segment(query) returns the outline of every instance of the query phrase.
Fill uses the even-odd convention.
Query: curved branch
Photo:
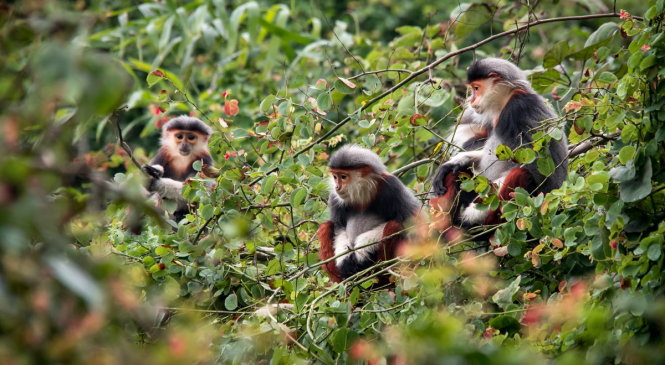
[[[392,174],[397,176],[398,175],[412,168],[435,161],[435,159],[426,158],[424,159],[418,160],[403,166],[395,170],[394,170]]]
[[[612,134],[602,135],[587,140],[568,147],[569,149],[568,158],[572,158],[576,156],[586,152],[596,146],[612,140],[619,136],[621,134],[617,132]]]

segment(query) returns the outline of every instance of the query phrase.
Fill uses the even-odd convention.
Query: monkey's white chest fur
[[[386,223],[379,224],[368,230],[356,235],[350,232],[354,231],[353,223],[351,220],[347,226],[348,229],[341,229],[336,232],[334,240],[334,250],[335,256],[345,253],[354,248],[362,247],[337,258],[335,262],[338,267],[351,257],[355,256],[356,260],[360,262],[372,259],[372,256],[376,251],[380,242],[383,237],[384,228]]]

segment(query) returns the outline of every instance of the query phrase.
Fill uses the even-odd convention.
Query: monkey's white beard
[[[515,87],[511,84],[504,81],[501,81],[491,87],[482,98],[481,102],[472,108],[476,111],[475,112],[493,120],[497,118],[510,98]]]
[[[339,192],[334,189],[335,185],[334,180],[330,178],[331,189],[337,197],[343,201],[346,205],[361,206],[365,206],[370,204],[376,193],[378,186],[378,182],[375,177],[376,175],[371,175],[363,178],[359,172],[353,171],[350,176],[352,183],[347,184],[345,188]]]
[[[368,246],[359,249],[337,258],[335,262],[338,267],[347,259],[354,255],[355,255],[358,262],[363,262],[372,259],[372,255],[376,252],[379,244],[383,237],[384,230],[386,223],[378,225],[371,229],[357,236],[354,242],[350,242],[347,234],[345,230],[339,230],[336,234],[334,240],[334,250],[335,256],[342,254],[353,248],[366,245]],[[375,244],[367,245],[371,243],[377,243]]]

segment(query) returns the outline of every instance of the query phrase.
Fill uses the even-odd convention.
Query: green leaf
[[[520,244],[513,242],[512,242],[508,244],[508,253],[513,257],[517,257],[521,255],[522,253],[522,247]]]
[[[262,188],[262,192],[265,196],[266,195],[270,194],[273,190],[275,184],[277,180],[277,175],[273,174],[271,174],[264,179]]]
[[[610,170],[610,175],[615,181],[620,182],[624,182],[629,181],[635,177],[636,173],[636,169],[634,165],[634,160],[628,160],[625,166],[618,166]]]
[[[520,148],[514,151],[514,158],[516,162],[524,164],[528,164],[534,161],[536,157],[536,154],[534,150],[529,148]]]
[[[501,144],[500,145],[496,147],[495,153],[498,159],[503,161],[512,159],[513,157],[513,152],[508,146]]]
[[[554,45],[550,51],[544,56],[543,62],[543,66],[548,69],[554,68],[556,66],[562,63],[565,58],[569,53],[569,47],[567,41],[560,41]]]
[[[661,257],[662,253],[662,245],[657,243],[653,243],[655,244],[651,244],[647,250],[647,257],[652,261],[656,261]]]
[[[199,210],[202,218],[207,220],[213,217],[214,213],[214,206],[205,204],[207,205],[203,205]]]
[[[623,147],[622,147],[619,153],[619,161],[623,164],[625,165],[626,163],[634,158],[636,153],[636,149],[635,146],[631,145],[627,145]]]
[[[302,45],[306,45],[315,41],[315,40],[309,37],[305,36],[299,34],[286,29],[273,23],[271,23],[262,18],[259,19],[259,23],[262,27],[266,28],[269,32],[281,38],[286,41],[291,42],[297,43]]]
[[[645,164],[641,167],[639,171],[633,179],[620,183],[620,198],[625,202],[634,202],[644,198],[651,192],[652,188],[651,182],[652,174],[652,164],[650,159],[647,159]]]
[[[355,90],[347,85],[346,83],[339,79],[336,79],[334,83],[334,88],[339,92],[343,94],[353,94]]]
[[[306,188],[302,187],[301,187],[294,190],[291,196],[291,203],[293,207],[296,207],[301,205],[307,196],[308,192]]]
[[[640,68],[640,70],[644,70],[656,64],[656,55],[654,54],[650,54],[641,61],[639,66]]]
[[[272,95],[272,94],[265,97],[260,104],[260,108],[263,113],[267,114],[271,114],[274,112],[273,108],[274,102],[275,104],[276,99],[275,95]]]
[[[282,272],[282,265],[279,259],[273,259],[269,261],[269,262],[266,269],[265,274],[267,276],[275,275]]]
[[[520,287],[519,285],[521,281],[521,275],[519,275],[507,287],[496,292],[492,297],[492,301],[504,309],[508,306],[513,303],[513,297],[518,291]]]
[[[281,102],[278,106],[278,112],[282,115],[289,115],[291,111],[291,108],[292,104],[290,99],[288,99],[286,100]]]
[[[418,94],[418,101],[428,106],[433,107],[437,107],[442,105],[450,99],[451,95],[448,91],[443,88],[438,89],[434,89],[431,93],[425,92]]]
[[[236,293],[234,292],[227,296],[224,302],[224,305],[227,310],[235,310],[238,306],[238,299]]]
[[[330,110],[332,107],[332,98],[329,92],[323,92],[318,95],[316,100],[318,106],[320,110]]]
[[[608,184],[610,176],[608,172],[604,171],[599,171],[601,172],[594,173],[586,178],[586,183],[590,186],[597,185],[601,185],[595,189],[591,188],[592,190],[597,191],[607,191],[608,187]]]
[[[490,320],[489,325],[493,328],[499,330],[503,333],[507,333],[509,337],[520,331],[521,326],[519,322],[514,317],[507,315],[501,315]]]
[[[620,27],[614,22],[608,22],[603,24],[594,31],[588,38],[584,46],[586,47],[597,44],[603,41],[607,40],[611,38],[616,34]]]
[[[151,73],[148,74],[146,80],[147,82],[149,87],[151,87],[155,84],[163,79],[163,77],[161,76],[156,75],[151,72]]]
[[[556,166],[555,165],[553,159],[549,156],[543,156],[538,158],[536,162],[538,171],[544,176],[550,176],[554,171]]]
[[[454,22],[454,30],[455,36],[459,39],[463,38],[478,28],[482,26],[486,25],[492,21],[496,6],[489,3],[476,3],[472,4],[468,3],[462,3],[452,11],[450,17]]]
[[[52,271],[53,276],[55,276],[60,283],[86,301],[89,307],[100,310],[105,301],[105,296],[104,292],[97,282],[92,278],[88,272],[77,265],[76,263],[65,257],[58,256],[47,257],[47,262]]]
[[[192,163],[192,167],[195,171],[200,172],[203,164],[201,160],[197,160]]]
[[[599,260],[603,260],[611,255],[611,248],[609,244],[608,234],[608,230],[601,226],[600,234],[595,235],[592,239],[590,243],[591,255],[594,259]]]
[[[171,253],[171,249],[167,247],[163,246],[157,246],[155,249],[155,254],[161,257],[165,256]]]
[[[596,31],[591,34],[585,43],[584,48],[576,52],[568,55],[572,58],[578,60],[585,60],[592,56],[596,50],[608,45],[619,29],[619,26],[613,22],[603,23]]]
[[[358,336],[356,332],[348,328],[338,328],[331,336],[331,343],[334,351],[338,353],[342,353],[346,351],[351,344]]]
[[[613,73],[609,72],[604,72],[600,74],[598,78],[598,81],[605,83],[612,84],[618,81],[618,78]]]

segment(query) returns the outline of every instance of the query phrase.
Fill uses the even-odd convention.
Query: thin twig
[[[124,140],[120,124],[120,114],[126,110],[126,106],[124,106],[115,110],[114,110],[110,117],[112,123],[116,126],[118,138],[119,140],[119,144],[127,154],[135,166],[147,176],[148,174],[141,168],[141,164],[136,160],[130,147]]]
[[[576,144],[569,147],[568,157],[571,158],[586,152],[596,146],[615,139],[615,138],[621,134],[619,132],[610,134],[597,136],[590,139]]]
[[[412,168],[435,161],[434,159],[426,158],[424,159],[418,160],[401,167],[393,171],[392,175],[398,175]]]

